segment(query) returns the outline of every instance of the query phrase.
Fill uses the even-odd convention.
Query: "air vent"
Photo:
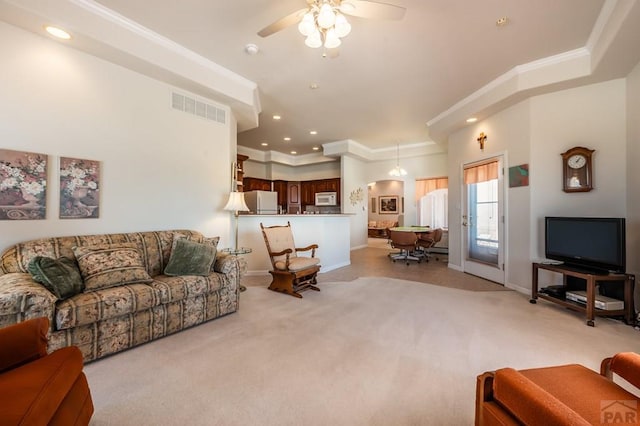
[[[173,92],[172,94],[171,105],[172,108],[196,116],[223,124],[226,124],[226,112],[224,109],[218,108],[213,105],[197,100],[192,97]]]

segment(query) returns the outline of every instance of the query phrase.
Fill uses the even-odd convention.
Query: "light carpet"
[[[302,300],[253,286],[242,294],[240,311],[85,366],[95,406],[94,425],[472,425],[474,417],[475,378],[480,373],[506,366],[525,368],[578,362],[597,371],[601,359],[621,351],[640,351],[638,331],[616,320],[597,318],[595,327],[586,327],[583,316],[548,303],[529,304],[527,297],[512,291],[472,292],[388,278],[361,278],[351,282],[321,283],[321,292],[306,291]]]

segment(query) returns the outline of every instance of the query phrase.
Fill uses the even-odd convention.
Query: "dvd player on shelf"
[[[624,309],[624,301],[600,295],[596,295],[594,303],[596,309],[607,310],[620,310]],[[569,300],[584,304],[587,302],[587,298],[586,291],[567,291],[566,294],[566,299]]]

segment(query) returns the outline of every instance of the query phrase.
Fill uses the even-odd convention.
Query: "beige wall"
[[[404,216],[401,220],[400,215],[405,216],[402,209],[402,203],[405,192],[404,187],[404,182],[399,180],[380,180],[371,185],[368,186],[368,204],[369,210],[368,217],[368,221],[378,221],[382,220],[387,221],[391,221],[389,220],[404,222]],[[381,196],[397,196],[399,201],[399,214],[380,214],[379,207],[380,207],[379,198]],[[371,210],[372,199],[375,199],[376,206],[375,213]],[[406,203],[406,199],[403,201]]]
[[[530,135],[529,126],[530,105],[528,100],[500,112],[479,123],[467,127],[451,135],[449,143],[449,263],[453,268],[462,269],[463,263],[461,224],[463,203],[462,184],[462,165],[469,163],[501,155],[504,159],[505,172],[511,166],[530,163],[529,144]],[[506,281],[509,285],[527,280],[530,263],[528,240],[521,230],[529,228],[530,187],[508,188],[508,179],[505,179],[505,215],[507,219],[505,229],[506,240],[505,255]],[[488,137],[482,152],[476,139],[483,131]]]
[[[640,192],[639,187],[640,181],[640,68],[640,62],[627,78],[626,94],[627,98],[627,153],[626,157],[627,167],[627,174],[626,179],[628,183],[627,190],[627,271],[636,275],[637,279],[640,280]],[[640,308],[640,302],[635,305]]]
[[[447,167],[447,153],[440,153],[429,155],[423,155],[405,158],[400,158],[400,166],[406,170],[408,174],[404,177],[401,196],[405,197],[404,222],[407,225],[416,225],[418,222],[417,211],[417,201],[415,195],[416,187],[415,183],[416,179],[421,179],[435,177],[447,176],[448,172]],[[397,158],[391,158],[388,160],[371,162],[366,164],[365,173],[367,183],[383,181],[388,181],[390,178],[388,172],[396,166]]]
[[[31,151],[49,155],[47,206],[46,220],[30,221],[0,221],[0,250],[20,241],[49,236],[187,228],[196,229],[210,236],[222,236],[221,246],[227,245],[231,225],[229,213],[222,211],[230,186],[231,145],[236,132],[234,119],[224,125],[170,109],[172,87],[49,40],[0,22],[0,48],[4,58],[0,71],[0,148]],[[99,160],[101,164],[101,194],[100,219],[58,219],[58,181],[57,162],[60,156]]]
[[[360,160],[345,156],[341,158],[342,170],[342,178],[341,183],[342,197],[342,212],[353,215],[350,218],[350,243],[351,249],[367,246],[367,215],[368,211],[367,196],[367,182],[365,178],[366,172],[367,164]],[[350,198],[351,192],[362,190],[362,200],[352,202]]]
[[[627,148],[625,115],[626,99],[625,79],[606,82],[534,97],[498,113],[481,122],[452,134],[449,139],[450,215],[450,262],[453,267],[462,267],[460,224],[462,196],[460,191],[462,164],[501,153],[505,154],[506,168],[528,162],[530,170],[530,186],[506,189],[506,285],[528,291],[531,285],[530,262],[544,256],[543,221],[546,215],[601,216],[626,217],[626,166],[625,161]],[[573,146],[585,146],[596,150],[594,179],[595,189],[588,193],[565,194],[561,188],[561,164],[560,153]],[[482,131],[489,135],[484,153],[479,148],[475,138]]]

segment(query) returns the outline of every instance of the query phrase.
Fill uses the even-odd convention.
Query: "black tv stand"
[[[590,326],[594,326],[594,316],[623,316],[626,324],[635,324],[634,317],[635,313],[633,296],[634,290],[635,279],[634,275],[628,274],[601,272],[590,272],[571,267],[570,265],[556,265],[537,263],[532,263],[532,297],[529,303],[537,303],[538,298],[544,299],[560,305],[575,311],[586,313],[586,324]],[[563,278],[563,285],[566,289],[568,277],[574,277],[579,278],[585,281],[586,285],[587,300],[586,305],[571,301],[560,296],[544,293],[538,291],[538,273],[539,269],[546,270],[562,274]],[[624,282],[624,308],[619,310],[607,310],[595,308],[596,288],[599,282],[615,281]]]

